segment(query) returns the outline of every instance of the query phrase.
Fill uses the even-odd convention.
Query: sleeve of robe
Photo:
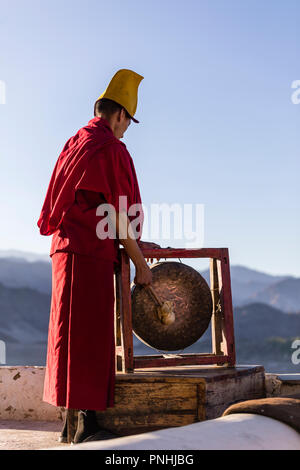
[[[116,143],[91,158],[88,165],[76,187],[76,197],[77,201],[82,208],[95,208],[101,203],[105,202],[111,204],[117,212],[124,210],[127,212],[131,205],[141,203],[139,190],[133,162],[130,155],[123,144]],[[122,200],[123,204],[120,205],[120,196],[124,196],[127,198]],[[134,216],[128,218],[132,220]],[[141,234],[137,239],[141,239]]]

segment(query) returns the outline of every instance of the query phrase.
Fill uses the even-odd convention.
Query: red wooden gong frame
[[[192,258],[210,258],[210,286],[213,303],[213,309],[211,321],[212,331],[212,349],[211,353],[142,355],[134,357],[133,344],[130,275],[130,260],[124,248],[119,250],[120,263],[115,273],[115,334],[116,356],[116,370],[129,373],[139,368],[146,368],[189,365],[226,365],[232,368],[236,363],[233,318],[229,257],[228,248],[177,249],[173,248],[161,248],[141,250],[145,259]]]

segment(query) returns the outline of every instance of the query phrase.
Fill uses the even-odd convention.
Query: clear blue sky
[[[118,68],[131,68],[145,77],[140,86],[137,116],[141,123],[131,125],[124,140],[134,160],[144,203],[197,203],[205,205],[205,247],[229,247],[231,264],[241,264],[270,273],[300,275],[299,240],[300,236],[299,199],[299,140],[300,106],[291,103],[292,81],[300,79],[300,2],[296,0],[188,0],[181,2],[175,0],[145,1],[126,0],[109,2],[98,0],[14,0],[1,2],[0,27],[0,79],[6,82],[6,104],[0,104],[1,213],[0,249],[15,249],[48,253],[51,238],[41,236],[36,225],[54,164],[66,140],[93,117],[93,104]]]

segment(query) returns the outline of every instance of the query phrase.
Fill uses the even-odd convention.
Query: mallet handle
[[[145,286],[157,304],[161,307],[162,307],[163,303],[159,298],[156,293],[152,286],[150,285],[146,286]]]

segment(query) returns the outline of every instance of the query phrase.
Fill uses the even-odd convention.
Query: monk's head
[[[114,101],[109,99],[103,98],[96,101],[94,108],[94,117],[102,117],[108,121],[115,137],[119,139],[123,138],[124,134],[131,122],[131,117],[124,107]]]

